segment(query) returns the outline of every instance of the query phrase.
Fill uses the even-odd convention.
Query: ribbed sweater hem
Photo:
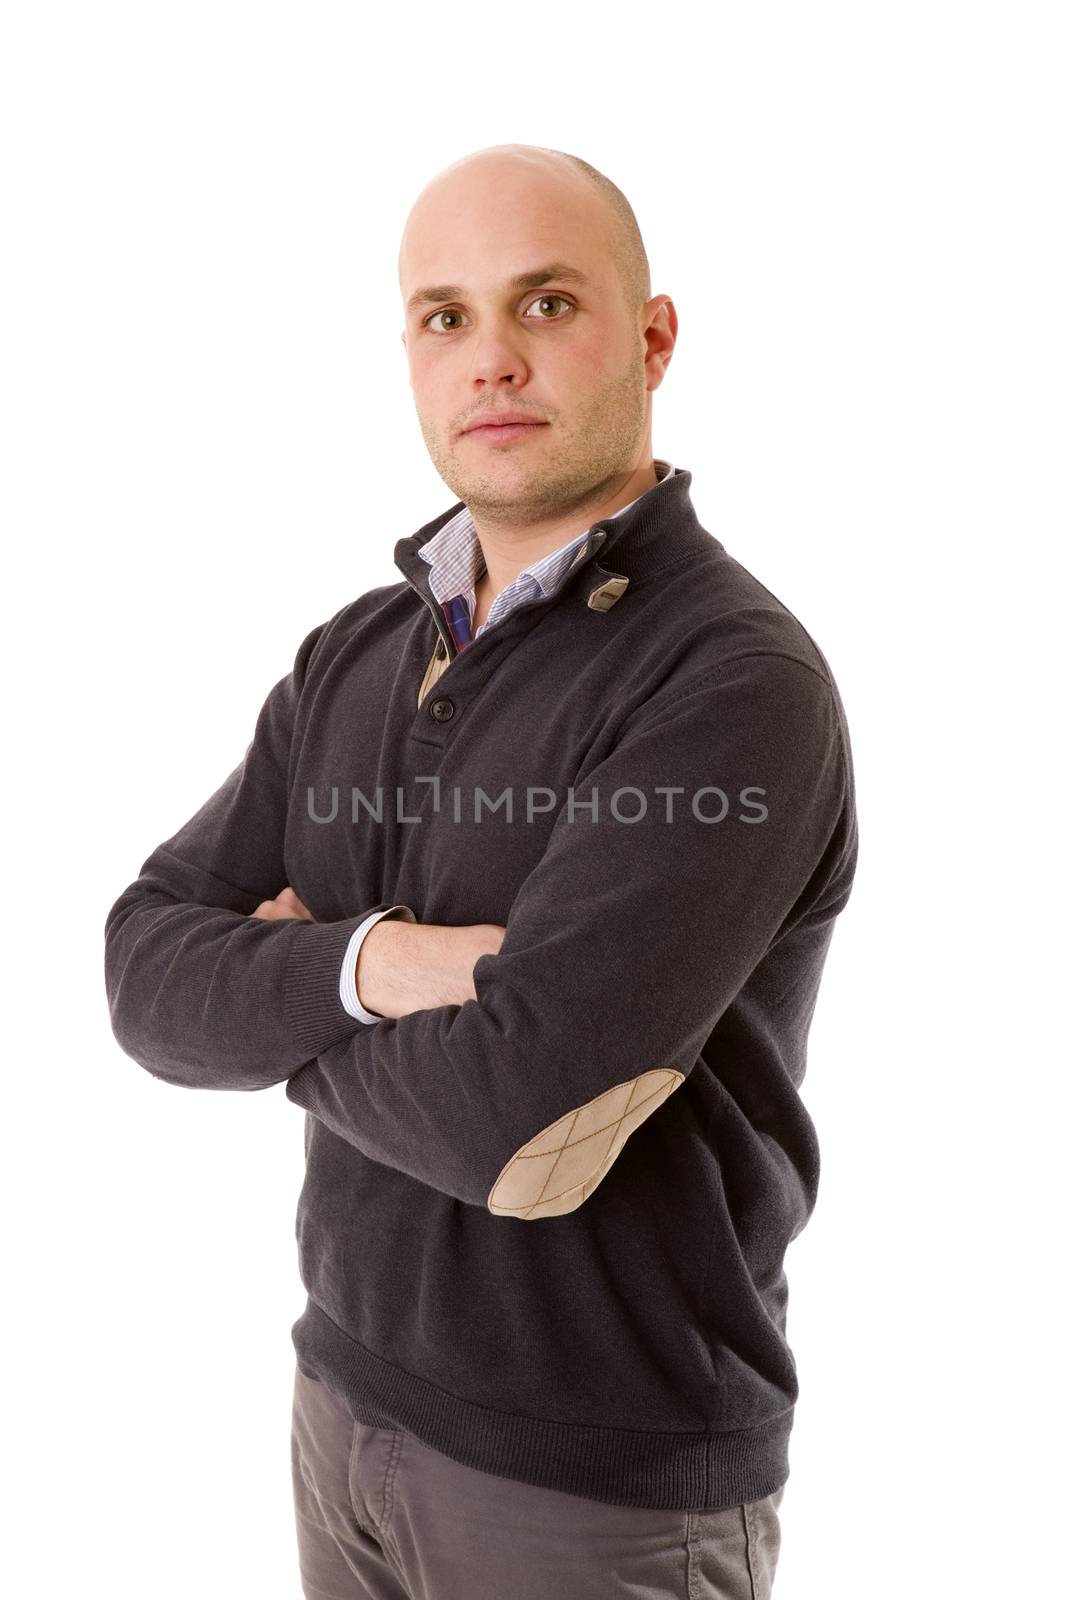
[[[499,1411],[465,1401],[380,1358],[346,1335],[311,1299],[291,1330],[299,1370],[343,1398],[356,1421],[375,1427],[407,1431],[428,1446],[475,1470],[607,1503],[655,1509],[714,1509],[764,1498],[782,1486],[789,1476],[788,1445],[795,1409],[792,1405],[748,1428],[725,1432],[636,1430],[566,1424]]]

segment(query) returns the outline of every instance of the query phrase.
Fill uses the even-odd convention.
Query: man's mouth
[[[467,430],[463,436],[480,442],[494,444],[503,444],[528,438],[548,424],[536,421],[523,421],[480,425]]]

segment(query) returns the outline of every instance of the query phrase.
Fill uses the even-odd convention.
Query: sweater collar
[[[419,547],[418,554],[432,569],[430,584],[435,596],[442,604],[456,595],[468,595],[485,570],[485,561],[472,517],[467,506],[461,503],[461,509]],[[589,534],[588,527],[521,571],[507,588],[500,592],[503,597],[535,587],[542,596],[549,597],[555,592]],[[654,462],[657,484],[677,470],[671,463],[657,458]],[[638,500],[639,495],[605,520],[605,524],[624,514]]]
[[[578,574],[583,587],[591,592],[608,579],[618,577],[635,581],[652,576],[665,567],[722,549],[722,543],[701,526],[690,496],[691,471],[677,467],[620,511],[589,526],[586,541],[559,583],[562,591]],[[467,508],[460,500],[409,536],[399,539],[394,548],[394,561],[402,574],[424,599],[432,596],[429,580],[431,566],[420,555],[420,549]]]

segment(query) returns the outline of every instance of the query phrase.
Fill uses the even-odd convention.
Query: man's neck
[[[495,597],[495,593],[491,592],[488,586],[488,572],[482,574],[475,587],[476,604],[471,623],[472,636],[476,634],[478,629],[487,621],[492,602]]]
[[[658,482],[654,460],[630,473],[623,485],[601,505],[579,511],[555,524],[551,532],[526,534],[514,531],[481,530],[475,518],[475,528],[486,568],[475,587],[476,607],[472,622],[472,633],[485,622],[494,598],[510,585],[521,571],[567,543],[592,525],[626,506]]]

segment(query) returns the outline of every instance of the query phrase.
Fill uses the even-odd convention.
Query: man
[[[499,145],[449,166],[418,195],[401,239],[399,271],[412,390],[427,450],[459,502],[394,548],[401,581],[363,594],[310,633],[265,702],[244,759],[205,805],[150,857],[107,915],[106,976],[113,1029],[122,1048],[157,1077],[188,1087],[252,1090],[279,1083],[305,1114],[306,1173],[296,1224],[307,1307],[296,1323],[292,1464],[304,1594],[442,1597],[770,1594],[798,1379],[786,1339],[784,1252],[815,1204],[819,1145],[799,1095],[808,1030],[834,922],[851,893],[858,839],[849,733],[830,667],[799,621],[698,523],[688,473],[651,455],[651,399],[671,359],[678,323],[669,295],[652,296],[642,238],[626,199],[601,173],[562,151]]]

